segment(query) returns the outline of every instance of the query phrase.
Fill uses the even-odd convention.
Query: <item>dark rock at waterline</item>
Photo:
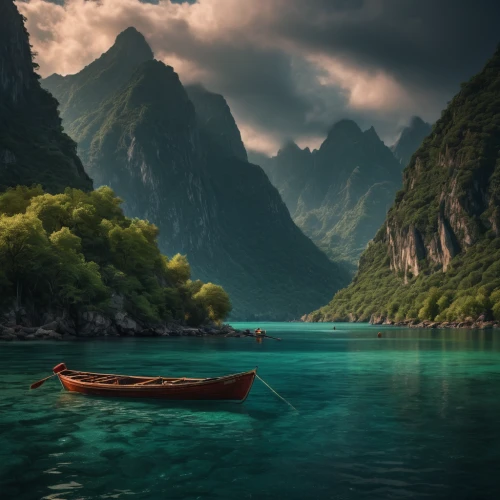
[[[20,340],[24,341],[37,340],[70,340],[117,337],[159,337],[182,336],[198,337],[215,336],[238,336],[239,332],[228,325],[217,326],[212,324],[196,328],[178,324],[158,325],[142,325],[120,313],[118,320],[97,312],[93,311],[82,314],[77,329],[73,321],[62,318],[58,318],[47,324],[37,327],[17,325],[13,327],[0,325],[0,340],[7,341]]]
[[[449,322],[445,321],[440,322],[434,321],[430,321],[406,320],[397,322],[389,321],[383,318],[377,317],[370,321],[370,324],[412,328],[446,329],[458,328],[467,329],[487,329],[500,328],[500,323],[497,321],[484,321],[481,317],[476,320],[458,321]]]

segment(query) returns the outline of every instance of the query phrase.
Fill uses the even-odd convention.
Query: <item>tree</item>
[[[221,286],[209,283],[203,285],[199,291],[192,297],[202,305],[208,311],[209,318],[218,323],[222,322],[230,312],[232,308],[228,294],[225,291]]]
[[[189,264],[185,255],[176,254],[167,264],[168,277],[173,284],[178,284],[186,282],[190,278],[191,272]]]
[[[47,281],[50,283],[52,293],[61,305],[66,306],[89,304],[96,304],[108,298],[109,292],[102,281],[98,265],[93,262],[86,262],[84,256],[80,253],[81,245],[81,239],[72,233],[68,228],[64,227],[59,231],[52,234],[50,238],[57,259]]]
[[[160,254],[156,245],[152,245],[148,239],[150,235],[147,231],[144,235],[145,228],[141,221],[134,220],[129,227],[125,228],[118,226],[114,226],[109,232],[108,236],[112,259],[116,267],[125,272],[139,277],[152,272],[157,262],[160,258]]]
[[[70,221],[69,209],[70,205],[70,200],[68,196],[61,194],[57,195],[43,194],[32,199],[27,211],[28,213],[32,213],[38,217],[42,222],[44,228],[48,234],[52,233],[59,230],[64,226],[69,225]]]
[[[420,310],[418,314],[420,320],[434,320],[439,312],[439,307],[438,302],[440,298],[440,293],[437,287],[432,287],[429,291],[423,306]]]
[[[0,213],[11,216],[15,214],[24,213],[26,209],[30,204],[32,198],[36,196],[43,195],[43,191],[41,186],[28,187],[26,186],[17,186],[14,188],[10,188],[0,195]]]
[[[47,252],[48,242],[40,220],[32,214],[17,214],[10,217],[4,215],[0,215],[0,260],[3,264],[3,274],[15,287],[15,305],[17,314],[21,307],[23,287],[27,280],[28,276],[43,264],[43,254]]]

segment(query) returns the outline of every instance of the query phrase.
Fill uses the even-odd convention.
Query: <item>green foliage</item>
[[[167,264],[167,272],[170,279],[173,283],[181,283],[185,282],[189,280],[191,275],[190,267],[186,257],[179,254],[176,254]]]
[[[418,314],[419,319],[424,320],[428,319],[433,321],[439,312],[439,308],[438,301],[441,299],[439,290],[435,287],[432,287],[428,292],[425,300],[423,305]],[[389,310],[389,315],[391,315],[390,312]]]
[[[32,198],[43,194],[43,189],[39,186],[35,186],[30,188],[26,186],[18,186],[8,190],[0,197],[0,213],[5,214],[10,216],[19,213],[23,213],[30,204]]]
[[[214,321],[219,323],[224,319],[225,319],[230,312],[232,307],[228,295],[221,286],[215,285],[211,283],[208,283],[203,285],[193,298],[200,303],[209,311],[209,317]]]
[[[387,263],[387,246],[382,242],[372,243],[363,255],[358,273],[349,287],[337,293],[330,304],[311,314],[310,319],[314,321],[339,320],[349,320],[350,314],[362,321],[368,321],[372,315],[384,316],[397,321],[407,320],[456,321],[470,318],[475,319],[483,314],[488,318],[500,319],[500,250],[497,238],[492,238],[470,248],[465,254],[454,258],[446,272],[424,272],[404,282],[403,278],[392,272]]]
[[[189,281],[190,267],[185,256],[177,255],[170,259],[160,254],[156,241],[158,229],[147,221],[126,218],[120,208],[120,201],[107,186],[89,193],[69,188],[59,195],[44,194],[41,188],[15,187],[0,195],[0,259],[2,266],[0,273],[0,306],[19,309],[23,306],[32,311],[59,309],[74,311],[83,308],[94,308],[105,310],[112,294],[122,295],[128,312],[140,320],[157,322],[190,319],[190,324],[200,324],[207,320],[222,321],[230,311],[229,297],[220,286]]]

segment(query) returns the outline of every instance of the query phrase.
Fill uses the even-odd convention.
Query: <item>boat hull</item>
[[[165,385],[118,385],[83,382],[73,379],[62,372],[57,374],[64,388],[69,391],[89,395],[105,397],[140,398],[148,398],[178,401],[186,401],[193,400],[200,401],[204,400],[211,401],[230,401],[243,402],[248,396],[256,375],[256,369],[248,372],[212,379],[208,379],[180,385],[169,384]]]

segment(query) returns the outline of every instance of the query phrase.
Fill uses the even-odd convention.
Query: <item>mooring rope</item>
[[[256,377],[265,385],[276,395],[287,404],[295,411],[298,413],[298,410],[289,402],[279,394],[266,382],[257,374],[256,373]]]

